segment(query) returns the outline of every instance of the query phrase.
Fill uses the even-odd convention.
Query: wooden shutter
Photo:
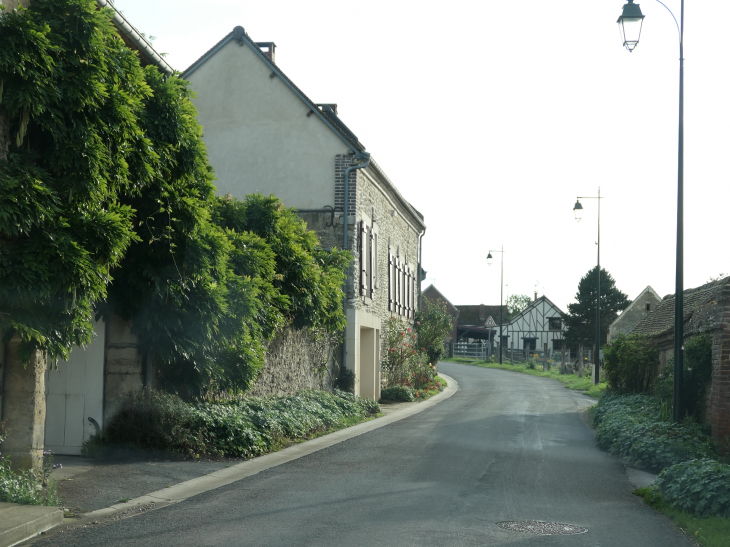
[[[367,293],[370,298],[375,298],[375,262],[377,262],[377,258],[375,255],[375,236],[372,227],[368,231],[368,289]]]
[[[373,262],[373,276],[374,280],[373,287],[375,288],[379,288],[379,267],[378,238],[378,233],[374,231],[373,238],[373,253],[374,257]]]
[[[406,285],[407,295],[406,299],[407,305],[407,311],[406,315],[410,320],[412,309],[412,301],[411,296],[412,278],[411,273],[410,266],[406,266],[406,276],[407,280]]]
[[[360,221],[360,225],[359,229],[360,237],[359,255],[360,261],[360,296],[367,296],[367,246],[368,242],[367,237],[367,227],[364,221]]]
[[[394,263],[390,248],[389,247],[388,254],[388,310],[392,312],[394,309],[394,277],[393,273]]]

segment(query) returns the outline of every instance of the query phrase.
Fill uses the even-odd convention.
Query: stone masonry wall
[[[718,318],[717,327],[713,332],[712,361],[713,365],[710,401],[710,418],[713,440],[725,449],[726,454],[730,449],[730,286],[725,284],[717,298]]]
[[[359,271],[356,276],[350,270],[347,299],[349,308],[366,310],[380,318],[383,323],[396,314],[388,310],[388,250],[412,268],[413,273],[417,276],[418,254],[418,235],[416,223],[407,210],[399,203],[399,199],[389,187],[389,182],[384,180],[376,168],[372,165],[367,168],[351,172],[351,179],[356,178],[355,187],[356,196],[355,225],[351,227],[348,237],[354,257],[353,269],[359,264],[358,240],[358,221],[366,218],[377,227],[379,243],[377,262],[378,283],[373,300],[359,295]],[[385,339],[384,332],[381,332],[381,340]],[[417,307],[418,299],[416,294],[415,304]]]
[[[246,393],[251,396],[263,396],[291,394],[300,390],[309,389],[331,390],[336,373],[333,352],[336,343],[329,337],[319,338],[307,329],[296,330],[288,328],[281,331],[269,345],[266,356],[266,364],[253,388]]]

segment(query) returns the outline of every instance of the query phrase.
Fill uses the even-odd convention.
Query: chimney
[[[538,294],[536,290],[534,293],[534,300],[536,301],[538,297]]]
[[[256,46],[260,48],[265,56],[273,63],[275,63],[275,52],[276,44],[273,42],[256,42]]]

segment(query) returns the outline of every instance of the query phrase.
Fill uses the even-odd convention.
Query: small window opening
[[[646,311],[651,311],[651,305],[652,304],[648,303],[646,305]]]

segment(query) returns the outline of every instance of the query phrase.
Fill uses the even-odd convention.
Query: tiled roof
[[[422,292],[422,296],[430,300],[441,300],[445,302],[448,311],[455,316],[459,316],[460,310],[453,305],[432,283],[429,287]]]
[[[726,286],[730,286],[730,276],[720,280],[711,282],[696,288],[683,290],[684,322],[692,321],[695,315],[700,315],[708,305],[714,306],[721,297],[722,291]],[[631,334],[642,334],[652,337],[668,333],[674,329],[675,295],[671,294],[664,297],[646,317],[631,330]]]
[[[462,305],[456,306],[459,310],[458,325],[483,325],[490,315],[494,319],[495,323],[499,324],[500,316],[500,305]],[[506,320],[507,314],[507,306],[503,306],[504,323],[509,322]]]
[[[274,74],[287,84],[307,105],[350,145],[357,151],[365,151],[365,146],[359,142],[357,137],[340,119],[333,110],[325,105],[320,107],[305,95],[261,49],[248,35],[242,27],[237,26],[204,54],[193,63],[182,73],[182,77],[185,79],[210,58],[230,40],[235,39],[248,43],[249,47],[271,68]]]

